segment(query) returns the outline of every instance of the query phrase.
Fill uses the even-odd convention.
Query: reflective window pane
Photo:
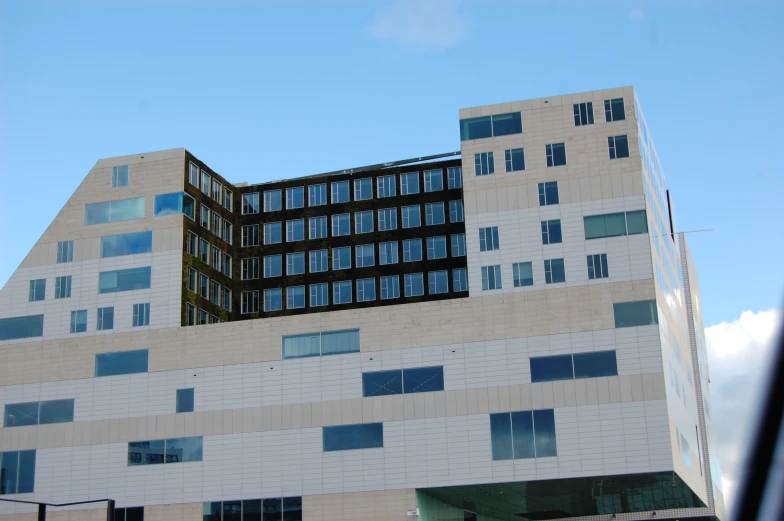
[[[572,355],[555,355],[557,356],[535,357],[530,357],[531,375],[531,382],[542,382],[569,379],[574,379],[572,363]]]
[[[99,293],[109,293],[150,288],[151,280],[151,267],[142,267],[140,268],[134,268],[102,272],[99,273]]]
[[[443,367],[425,367],[423,368],[412,368],[403,370],[403,378],[404,392],[408,394],[413,393],[440,391],[444,391],[444,380]]]
[[[5,405],[5,414],[4,427],[27,426],[38,424],[38,414],[39,402],[26,402],[28,403],[8,404]]]
[[[193,412],[194,408],[195,397],[193,388],[188,388],[184,389],[177,389],[176,394],[176,413]]]
[[[581,353],[576,353],[573,355],[574,363],[574,374],[575,378],[587,378],[609,376],[616,376],[618,373],[617,368],[616,351],[599,351],[601,352]]]
[[[132,233],[101,237],[100,248],[100,257],[103,258],[121,256],[152,252],[152,231],[142,232]]]
[[[203,438],[200,436],[194,437],[166,439],[166,463],[181,462],[187,462],[202,461],[203,457]]]
[[[554,409],[546,409],[544,410],[537,410],[533,411],[534,425],[534,430],[536,457],[538,458],[542,457],[557,456],[555,427],[554,422]]]
[[[367,424],[347,425],[323,427],[323,448],[324,452],[334,451],[379,448],[383,447],[383,423],[369,423]]]
[[[512,429],[513,435],[513,451],[515,459],[533,458],[535,455],[534,429],[532,411],[511,412]]]
[[[148,350],[137,350],[130,351],[96,354],[95,357],[95,377],[148,372]]]
[[[511,426],[511,420],[510,413],[498,413],[496,414],[490,414],[491,439],[492,457],[493,460],[502,460],[513,459],[512,433]]]
[[[52,400],[40,402],[39,419],[39,424],[49,424],[73,422],[74,414],[74,399],[62,399],[60,400]]]
[[[658,314],[655,300],[642,301],[619,303],[613,303],[613,309],[616,328],[652,325],[658,324]]]
[[[363,386],[363,396],[367,397],[388,395],[403,394],[403,378],[401,369],[388,371],[368,372],[362,374]]]
[[[84,225],[92,225],[144,218],[145,197],[130,199],[120,200],[89,204],[85,205],[85,214]]]

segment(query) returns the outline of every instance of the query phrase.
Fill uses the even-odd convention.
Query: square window
[[[448,293],[448,272],[445,270],[442,271],[428,272],[429,290],[429,294],[439,294]]]
[[[539,183],[538,186],[539,202],[540,206],[552,205],[559,204],[559,198],[557,182],[547,182],[545,183]]]
[[[533,286],[532,262],[521,262],[512,264],[513,270],[513,277],[514,287]]]
[[[385,176],[379,176],[377,179],[377,190],[378,198],[392,197],[396,195],[396,179],[395,175],[387,175]]]
[[[102,308],[98,308],[97,313],[97,323],[96,330],[100,331],[103,330],[113,330],[114,314],[114,307],[104,307]]]
[[[356,201],[369,200],[373,198],[373,184],[371,178],[366,178],[364,179],[358,179],[354,180],[354,200]]]
[[[270,191],[264,191],[264,212],[271,212],[278,211],[282,210],[282,190],[272,190]],[[258,197],[257,193],[256,195],[257,199]],[[258,210],[254,213],[258,213]]]
[[[344,203],[350,201],[350,194],[349,181],[331,182],[331,201],[333,204],[338,203]]]
[[[464,222],[464,208],[462,200],[449,201],[450,222],[453,223]]]
[[[121,166],[117,166],[113,167],[112,172],[112,187],[121,187],[128,186],[128,165]]]
[[[419,181],[419,172],[401,173],[401,195],[417,194],[420,192]]]
[[[424,192],[430,192],[439,191],[443,190],[443,169],[435,169],[433,170],[425,170],[424,173],[425,188]]]
[[[297,219],[297,220],[286,221],[286,226],[287,242],[294,242],[301,241],[305,239],[304,230],[304,219]]]
[[[592,102],[588,102],[586,103],[581,103],[573,104],[574,122],[576,126],[594,125],[593,109]]]
[[[270,256],[264,256],[264,278],[278,277],[282,275],[282,255],[274,255]]]
[[[309,206],[321,206],[327,204],[327,193],[326,184],[318,184],[316,185],[312,185],[308,187],[309,191]]]
[[[453,291],[456,292],[468,291],[467,272],[466,268],[461,268],[452,270],[453,280]]]
[[[374,231],[374,219],[372,211],[365,211],[363,212],[357,212],[354,214],[355,218],[355,234],[370,233]]]
[[[72,276],[61,276],[55,278],[55,299],[70,298],[71,294]]]
[[[421,226],[421,208],[418,204],[413,206],[405,206],[401,208],[402,218],[402,229],[417,227]]]
[[[629,158],[629,149],[627,135],[622,135],[620,136],[612,136],[608,137],[609,158],[611,159],[625,158]]]
[[[176,413],[180,413],[193,412],[195,400],[193,388],[189,388],[185,389],[176,389]]]
[[[492,266],[486,266],[481,268],[482,278],[482,290],[491,290],[502,289],[502,282],[500,265],[496,265]]]
[[[382,265],[396,264],[399,262],[398,257],[398,241],[390,241],[388,242],[383,242],[379,243],[379,264]]]
[[[209,315],[208,311],[201,309],[198,310],[197,319],[197,325],[205,325],[209,323]]]
[[[475,172],[476,176],[481,176],[490,175],[494,174],[494,159],[493,152],[475,153]]]
[[[399,298],[400,297],[399,286],[399,275],[393,275],[391,276],[384,276],[380,278],[381,290],[381,299],[383,300]]]
[[[375,266],[374,244],[368,244],[366,245],[359,245],[355,247],[356,259],[356,268]]]
[[[562,243],[561,225],[560,220],[541,221],[542,241],[543,245]]]
[[[304,207],[304,187],[295,187],[291,188],[286,188],[286,209],[298,209]]]
[[[73,249],[74,243],[71,239],[71,241],[62,241],[58,242],[57,256],[56,263],[67,263],[73,261]]]
[[[462,168],[460,167],[448,167],[448,189],[458,189],[463,187]]]
[[[314,307],[325,306],[329,304],[329,292],[327,283],[322,283],[318,284],[313,284],[309,286],[310,296],[310,307]]]
[[[428,203],[425,205],[426,215],[426,226],[445,224],[444,202],[437,202],[435,203]]]
[[[359,279],[356,281],[357,291],[357,302],[363,302],[372,301],[376,300],[375,293],[375,278],[368,278],[366,279]]]
[[[546,144],[546,151],[547,167],[561,166],[566,165],[565,143]]]
[[[242,246],[247,247],[258,246],[259,242],[259,227],[257,223],[253,225],[247,225],[242,227]]]
[[[446,236],[442,236],[438,237],[427,237],[427,259],[429,260],[442,259],[447,257]]]
[[[521,171],[525,170],[524,152],[524,148],[517,148],[515,149],[509,149],[505,150],[505,158],[506,172]]]
[[[346,236],[350,235],[350,214],[346,213],[347,214],[338,214],[332,216],[332,236],[335,237],[342,236]]]
[[[70,333],[79,333],[87,331],[87,310],[80,310],[76,311],[72,311],[71,314],[70,329]]]
[[[479,229],[479,233],[480,251],[491,251],[498,250],[500,246],[498,227],[486,227]]]
[[[264,223],[264,244],[266,245],[282,243],[282,222],[276,222],[272,223]],[[258,225],[252,225],[256,227],[256,236],[254,245],[258,245]]]
[[[311,273],[324,272],[328,270],[328,253],[326,249],[320,250],[314,250],[309,252],[309,269]]]
[[[150,303],[144,303],[140,304],[133,304],[133,310],[132,327],[136,327],[149,326],[150,322]]]
[[[351,246],[348,247],[333,248],[332,254],[333,262],[333,270],[351,269]]]
[[[241,259],[241,274],[242,280],[251,280],[259,278],[259,261],[258,257],[247,258]]]
[[[282,309],[282,288],[275,288],[273,289],[268,289],[264,290],[264,311],[267,312],[274,311],[278,311]]]
[[[321,216],[309,218],[309,239],[321,239],[327,237],[327,216]]]
[[[342,281],[338,282],[333,282],[333,304],[347,304],[352,302],[352,285],[351,281]]]
[[[297,275],[305,273],[305,255],[302,251],[297,253],[291,253],[287,254],[287,275]],[[303,299],[304,297],[304,288],[303,290]]]
[[[251,214],[255,214],[259,213],[259,193],[247,193],[242,195],[242,214],[245,215]],[[265,192],[265,209],[267,205],[267,197],[270,192]]]
[[[46,280],[45,278],[43,279],[29,280],[29,302],[32,302],[45,300]]]
[[[397,213],[395,208],[390,208],[386,209],[378,209],[378,227],[379,231],[388,231],[397,229]]]
[[[305,286],[295,286],[286,288],[286,293],[287,303],[286,305],[287,309],[300,309],[305,307]]]
[[[600,279],[609,277],[607,261],[607,254],[595,254],[587,256],[587,266],[589,279]]]
[[[605,100],[604,103],[605,110],[606,122],[611,122],[616,121],[625,120],[625,110],[624,105],[623,98],[617,98],[615,99]]]
[[[403,262],[415,262],[422,261],[422,244],[421,239],[409,239],[403,241]]]
[[[423,273],[404,274],[404,297],[415,297],[424,295]]]
[[[565,276],[564,259],[549,259],[544,261],[545,273],[545,280],[546,284],[559,283],[565,282]]]

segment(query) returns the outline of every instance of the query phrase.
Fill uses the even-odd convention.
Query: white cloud
[[[465,34],[465,23],[459,12],[459,0],[397,0],[391,5],[378,10],[372,23],[368,28],[369,34],[377,38],[394,42],[404,47],[420,51],[434,50],[439,51],[447,51],[455,47]]]
[[[755,423],[759,396],[764,382],[773,344],[776,340],[781,322],[781,313],[775,309],[761,312],[744,311],[738,319],[729,323],[725,322],[706,328],[709,361],[711,418],[714,426],[722,473],[725,499],[727,506],[731,504],[733,493],[740,477],[744,458],[748,455],[748,438]]]
[[[638,21],[642,21],[645,17],[645,13],[642,9],[638,8],[633,8],[635,9],[630,10],[628,14],[628,15],[631,20]]]

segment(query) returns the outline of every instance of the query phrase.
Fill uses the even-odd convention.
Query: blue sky
[[[216,2],[172,0],[42,2],[34,1],[0,3],[0,175],[2,179],[0,284],[4,283],[98,158],[184,146],[232,181],[264,181],[459,149],[457,108],[632,84],[636,86],[677,206],[681,230],[715,229],[690,237],[700,274],[707,325],[738,318],[742,311],[770,309],[780,304],[784,275],[781,195],[784,191],[778,139],[781,135],[784,8],[780,2],[636,1],[561,1],[441,0]]]

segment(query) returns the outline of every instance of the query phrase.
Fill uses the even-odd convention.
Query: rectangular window
[[[513,275],[514,287],[533,286],[532,262],[521,262],[512,264],[513,270]]]
[[[4,427],[10,427],[40,425],[63,423],[69,423],[74,421],[74,399],[61,399],[59,400],[50,400],[46,401],[11,404],[5,404],[5,414]]]
[[[286,188],[286,209],[298,209],[304,207],[304,187],[295,187],[291,188]]]
[[[242,236],[241,243],[242,247],[247,247],[258,246],[259,242],[259,224],[254,224],[252,225],[246,225],[242,226]],[[267,226],[265,223],[265,227]]]
[[[599,352],[579,353],[573,354],[574,372],[574,378],[590,378],[610,376],[618,376],[616,351],[597,351]]]
[[[445,269],[440,271],[428,272],[429,294],[437,294],[448,293],[448,273]]]
[[[335,237],[342,236],[346,236],[350,235],[350,214],[346,213],[344,214],[337,214],[332,216],[332,236]]]
[[[209,277],[204,274],[199,274],[199,295],[204,298],[209,298]]]
[[[482,290],[491,290],[502,289],[502,282],[500,265],[496,265],[492,266],[486,266],[481,268],[482,280]]]
[[[223,299],[221,307],[228,311],[232,311],[232,290],[227,288],[223,288]]]
[[[462,119],[460,121],[460,127],[461,141],[522,133],[522,121],[520,112],[501,114],[490,116]]]
[[[374,219],[372,211],[365,211],[363,212],[357,212],[354,214],[355,218],[355,233],[359,234],[364,233],[370,233],[374,231]]]
[[[55,282],[55,293],[54,298],[57,299],[66,298],[70,298],[71,296],[72,276],[64,276],[56,277]]]
[[[450,222],[455,223],[464,222],[464,208],[462,200],[454,200],[449,202]]]
[[[208,196],[210,195],[211,177],[204,169],[201,169],[201,191]]]
[[[242,195],[242,215],[254,214],[258,214],[260,210],[259,201],[259,193],[247,193]],[[269,208],[271,203],[270,196],[271,192],[264,192],[265,207],[265,211],[272,211],[267,208]],[[277,191],[277,197],[278,211],[280,208],[280,191]]]
[[[207,206],[201,204],[200,207],[199,218],[200,216],[200,225],[209,231],[210,221],[210,211]]]
[[[577,126],[594,125],[594,119],[592,102],[588,102],[584,103],[579,103],[573,104],[574,123],[577,128]]]
[[[309,197],[309,206],[321,206],[327,204],[327,195],[326,184],[318,184],[316,185],[311,185],[308,187]]]
[[[398,257],[398,241],[390,241],[388,242],[383,242],[379,243],[379,264],[382,265],[396,264],[399,262]]]
[[[117,166],[112,167],[112,188],[128,186],[129,179],[128,166],[129,165]]]
[[[352,302],[352,285],[351,281],[342,281],[338,282],[333,282],[333,304],[347,304]]]
[[[505,149],[505,160],[506,172],[521,171],[525,170],[524,152],[524,148],[518,148],[514,149]]]
[[[432,170],[425,170],[424,172],[425,192],[430,192],[439,191],[443,190],[443,169],[434,169]]]
[[[324,272],[328,270],[328,252],[325,248],[321,250],[313,250],[309,252],[309,270],[311,273]]]
[[[371,178],[366,178],[364,179],[358,179],[354,180],[354,200],[356,201],[369,200],[373,198],[373,187]]]
[[[434,203],[429,203],[425,204],[426,216],[426,226],[445,224],[445,217],[444,202],[436,202]]]
[[[97,309],[97,325],[96,330],[100,331],[103,330],[113,330],[114,314],[114,307],[104,307]]]
[[[351,269],[351,246],[347,247],[333,248],[332,253],[333,264],[332,269],[335,270]]]
[[[68,241],[62,241],[58,242],[57,255],[56,263],[67,263],[73,261],[73,254],[74,240]]]
[[[418,262],[422,260],[423,256],[421,239],[409,239],[403,241],[403,262]]]
[[[241,274],[242,280],[251,280],[259,278],[259,261],[258,257],[247,258],[241,259]]]
[[[408,173],[404,173],[400,175],[401,183],[401,195],[417,194],[420,192],[419,179],[419,172],[410,172]]]
[[[481,153],[475,153],[475,176],[481,176],[490,175],[494,174],[494,156],[493,152],[485,152]]]
[[[287,259],[287,268],[286,275],[297,275],[305,273],[305,254],[302,252],[298,252],[296,253],[290,253],[286,255]]]
[[[25,450],[23,451],[8,451],[0,453],[0,495],[11,494],[34,493],[36,450]]]
[[[186,311],[185,326],[192,326],[196,325],[196,307],[189,303],[186,303]]]
[[[557,283],[561,283],[565,282],[565,276],[564,259],[552,259],[544,260],[545,276],[545,280],[546,284]]]
[[[217,179],[213,178],[212,181],[212,198],[216,201],[220,203],[222,200],[223,192],[223,188],[221,183]]]
[[[301,241],[305,239],[304,230],[304,219],[298,219],[294,220],[286,221],[286,236],[287,234],[286,242],[294,242]]]
[[[137,219],[143,218],[145,213],[145,197],[135,198],[90,204],[85,205],[85,214],[84,225],[93,225]]]
[[[224,192],[223,203],[224,208],[229,211],[233,211],[233,195],[232,191],[228,190],[229,189],[224,188]]]
[[[403,394],[403,370],[390,370],[384,371],[368,372],[362,373],[363,393],[363,397],[368,397],[394,395]]]
[[[105,258],[146,253],[152,252],[152,231],[140,232],[100,237],[100,258]]]
[[[264,212],[273,212],[282,210],[282,191],[278,189],[279,190],[264,191]]]
[[[194,186],[198,188],[199,186],[199,170],[198,166],[191,162],[189,162],[189,183]]]
[[[427,367],[370,372],[363,373],[363,397],[368,397],[427,392],[444,391],[444,385],[443,366]]]
[[[563,143],[546,144],[546,151],[547,167],[561,166],[566,165],[566,161],[565,144]]]
[[[328,283],[322,283],[318,284],[312,284],[309,286],[310,298],[310,307],[314,307],[325,306],[329,304],[329,296]]]
[[[463,268],[452,270],[452,276],[453,291],[456,292],[468,291],[467,274],[467,270]]]
[[[178,463],[203,461],[203,437],[197,437],[179,438],[160,440],[128,442],[128,466]]]
[[[143,373],[148,372],[148,350],[136,350],[132,351],[127,351],[95,354],[95,377],[109,376],[127,374]]]
[[[32,302],[45,300],[46,279],[38,279],[34,280],[29,280],[29,302]]]
[[[223,220],[219,214],[214,211],[211,216],[211,231],[219,237],[222,237],[223,225]]]
[[[213,246],[212,249],[212,261],[211,265],[215,270],[220,271],[222,266],[222,252],[217,247]]]
[[[176,413],[180,413],[193,412],[194,410],[195,399],[194,388],[176,389]]]
[[[286,309],[300,309],[305,307],[305,286],[295,286],[291,287],[286,287]]]
[[[327,216],[321,216],[309,218],[309,239],[321,239],[327,237]]]
[[[524,459],[557,456],[553,408],[540,410],[490,414],[492,460]]]
[[[498,227],[486,227],[479,229],[479,233],[480,251],[493,251],[499,249],[499,238]]]
[[[615,328],[654,325],[658,324],[658,314],[656,300],[646,300],[644,301],[638,301],[619,303],[614,303],[613,308],[615,324]]]
[[[396,195],[396,179],[395,175],[377,176],[377,190],[378,198],[392,197]]]
[[[365,279],[359,279],[356,281],[357,295],[357,302],[363,302],[372,301],[376,300],[375,293],[375,278],[367,278]]]
[[[594,352],[538,357],[530,357],[531,382],[541,382],[610,376],[614,376],[618,374],[617,370],[616,351],[600,351]]]
[[[391,276],[383,276],[380,278],[381,296],[382,300],[400,298],[399,283],[399,275],[393,275]]]
[[[600,279],[609,277],[607,261],[607,254],[596,254],[594,255],[587,255],[587,261],[588,275],[589,279]]]
[[[209,297],[210,302],[216,305],[220,305],[221,301],[221,295],[222,287],[217,281],[213,280],[210,283],[210,299]]]
[[[356,261],[356,267],[366,267],[375,266],[374,244],[368,244],[366,245],[358,245],[355,247]]]
[[[338,203],[344,203],[350,201],[350,194],[349,181],[331,182],[331,201],[333,204]]]
[[[193,220],[195,216],[195,200],[189,195],[183,192],[177,192],[166,194],[156,195],[154,199],[154,217],[162,216],[183,214]]]
[[[264,245],[277,244],[282,243],[282,222],[274,222],[272,223],[264,223]],[[256,239],[256,244],[258,244],[258,236]],[[256,226],[257,231],[258,229],[258,225],[253,225]]]
[[[195,257],[197,257],[199,252],[198,241],[199,239],[197,235],[192,232],[188,232],[185,245],[185,251]]]
[[[145,289],[149,289],[151,284],[151,267],[129,268],[128,269],[99,272],[99,294]]]
[[[623,98],[618,98],[614,99],[604,100],[606,122],[625,120],[625,111]]]
[[[140,304],[133,304],[133,312],[132,327],[150,326],[150,303],[142,303]]]
[[[284,359],[352,353],[360,351],[360,338],[358,329],[344,330],[310,333],[306,334],[285,336],[282,339],[282,358]],[[349,285],[349,297],[351,291],[350,282],[346,281]]]
[[[396,208],[390,208],[386,209],[378,209],[378,227],[379,231],[388,231],[397,229],[397,215]]]
[[[543,245],[562,243],[561,225],[560,220],[541,221],[542,241]]]
[[[282,255],[274,255],[270,256],[264,256],[264,278],[278,277],[282,275]]]
[[[584,228],[586,240],[590,239],[638,234],[644,233],[648,233],[646,213],[644,209],[638,211],[624,212],[609,214],[589,216],[584,216]]]
[[[553,181],[554,182],[539,183],[538,186],[539,202],[540,206],[554,205],[559,204],[559,196],[557,182]]]
[[[455,234],[451,236],[451,253],[452,257],[460,257],[466,255],[466,251],[465,234]]]
[[[422,273],[404,274],[404,297],[415,297],[424,295],[424,282]]]
[[[421,207],[418,205],[411,206],[405,206],[401,208],[402,220],[402,229],[417,227],[421,226]]]
[[[438,237],[427,237],[427,259],[430,260],[446,258],[447,256],[446,236],[442,236]]]
[[[612,136],[608,137],[609,159],[625,158],[629,158],[629,149],[627,135],[621,135],[619,136]]]
[[[232,276],[232,257],[223,252],[223,262],[222,273],[231,279]]]
[[[462,168],[460,167],[448,167],[448,189],[458,189],[463,187]]]
[[[272,289],[264,289],[264,311],[267,312],[274,311],[278,311],[282,309],[282,288],[276,288]]]
[[[256,289],[252,291],[243,291],[241,294],[241,313],[244,314],[258,313],[259,309],[259,293]]]
[[[346,425],[323,427],[323,452],[377,448],[383,448],[383,423],[366,423],[368,424]]]
[[[0,341],[27,338],[39,337],[43,336],[43,328],[44,314],[37,315],[13,317],[0,319]]]

